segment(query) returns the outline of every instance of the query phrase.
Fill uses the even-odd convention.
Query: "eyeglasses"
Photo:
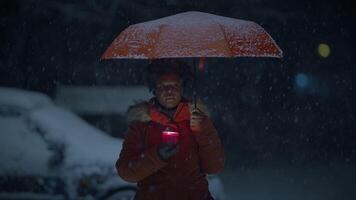
[[[157,85],[156,91],[157,90],[159,92],[165,92],[170,91],[177,92],[181,90],[181,85],[179,84],[170,84],[168,85]]]

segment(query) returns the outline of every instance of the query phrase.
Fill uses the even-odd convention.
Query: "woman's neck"
[[[157,99],[155,99],[155,106],[156,104],[158,108],[160,112],[161,112],[166,115],[172,119],[176,111],[177,107],[177,106],[173,108],[167,108],[161,105]]]

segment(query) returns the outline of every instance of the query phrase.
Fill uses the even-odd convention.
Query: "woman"
[[[224,168],[225,158],[223,147],[213,124],[208,116],[208,112],[204,105],[198,101],[197,107],[193,106],[192,103],[183,98],[183,86],[190,68],[185,63],[171,60],[158,60],[152,62],[148,67],[148,83],[149,89],[153,92],[154,97],[148,101],[130,107],[128,114],[129,128],[118,160],[116,166],[118,173],[124,180],[138,183],[138,188],[135,199],[140,200],[147,200],[151,199],[158,200],[175,200],[173,199],[186,200],[191,199],[198,200],[213,199],[208,189],[208,183],[206,179],[206,174],[218,173]],[[173,133],[179,136],[167,140],[163,134],[168,132]]]

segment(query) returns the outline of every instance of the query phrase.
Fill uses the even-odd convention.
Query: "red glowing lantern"
[[[167,130],[163,131],[162,132],[162,142],[168,143],[172,143],[176,144],[178,143],[179,133],[179,132]]]

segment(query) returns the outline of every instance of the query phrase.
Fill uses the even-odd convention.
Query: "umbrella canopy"
[[[102,55],[102,59],[125,59],[123,58],[144,59],[174,58],[185,57],[274,57],[281,58],[283,54],[281,50],[267,32],[260,26],[253,22],[231,18],[219,16],[207,13],[191,11],[178,14],[147,22],[131,25],[122,32],[119,35]]]

